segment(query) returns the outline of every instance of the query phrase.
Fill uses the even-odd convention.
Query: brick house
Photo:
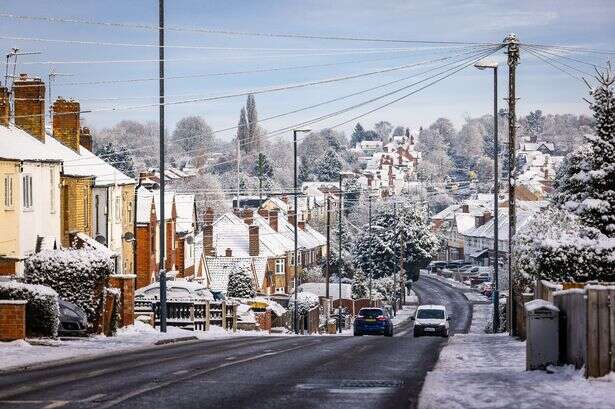
[[[177,244],[175,254],[175,260],[176,268],[180,277],[190,276],[194,274],[195,256],[195,245],[194,240],[197,227],[196,204],[194,194],[175,194],[175,202],[177,217],[175,228],[176,240]]]

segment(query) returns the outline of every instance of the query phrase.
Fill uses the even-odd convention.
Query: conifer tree
[[[230,273],[229,276],[227,291],[227,297],[250,298],[255,296],[256,292],[255,292],[250,270],[248,266],[244,265],[236,265]]]
[[[240,147],[242,151],[247,152],[249,151],[249,138],[248,125],[246,115],[246,111],[244,107],[242,107],[240,113],[240,117],[238,123],[237,133],[237,137],[239,141]]]

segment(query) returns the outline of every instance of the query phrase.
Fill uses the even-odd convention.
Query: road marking
[[[137,389],[129,393],[108,402],[98,407],[100,409],[106,409],[114,406],[127,400],[157,389],[169,386],[176,383],[186,381],[199,376],[227,367],[256,360],[307,347],[317,344],[316,342],[311,343],[281,350],[274,352],[270,352],[261,354],[235,361],[226,363],[204,370],[193,373],[189,375],[153,385]]]
[[[43,409],[53,409],[62,407],[68,404],[71,401],[51,401],[53,402],[43,407]]]
[[[97,394],[96,394],[84,399],[78,401],[81,402],[91,402],[99,399],[105,396],[105,394],[101,393]]]
[[[174,375],[180,375],[190,372],[187,370],[179,370],[172,373]]]
[[[228,360],[228,361],[236,359],[236,358],[235,356],[231,356],[224,359],[227,360]]]
[[[399,388],[389,387],[372,387],[370,388],[335,388],[326,390],[330,393],[345,394],[385,394],[394,393]]]

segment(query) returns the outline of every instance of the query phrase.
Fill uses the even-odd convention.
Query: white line
[[[71,402],[68,401],[54,401],[48,405],[44,406],[43,409],[53,409],[62,407]]]

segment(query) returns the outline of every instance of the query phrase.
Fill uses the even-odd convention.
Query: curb
[[[181,342],[197,340],[199,339],[195,336],[184,336],[186,337],[181,337],[166,339],[162,339],[155,342],[154,345],[164,345]]]

